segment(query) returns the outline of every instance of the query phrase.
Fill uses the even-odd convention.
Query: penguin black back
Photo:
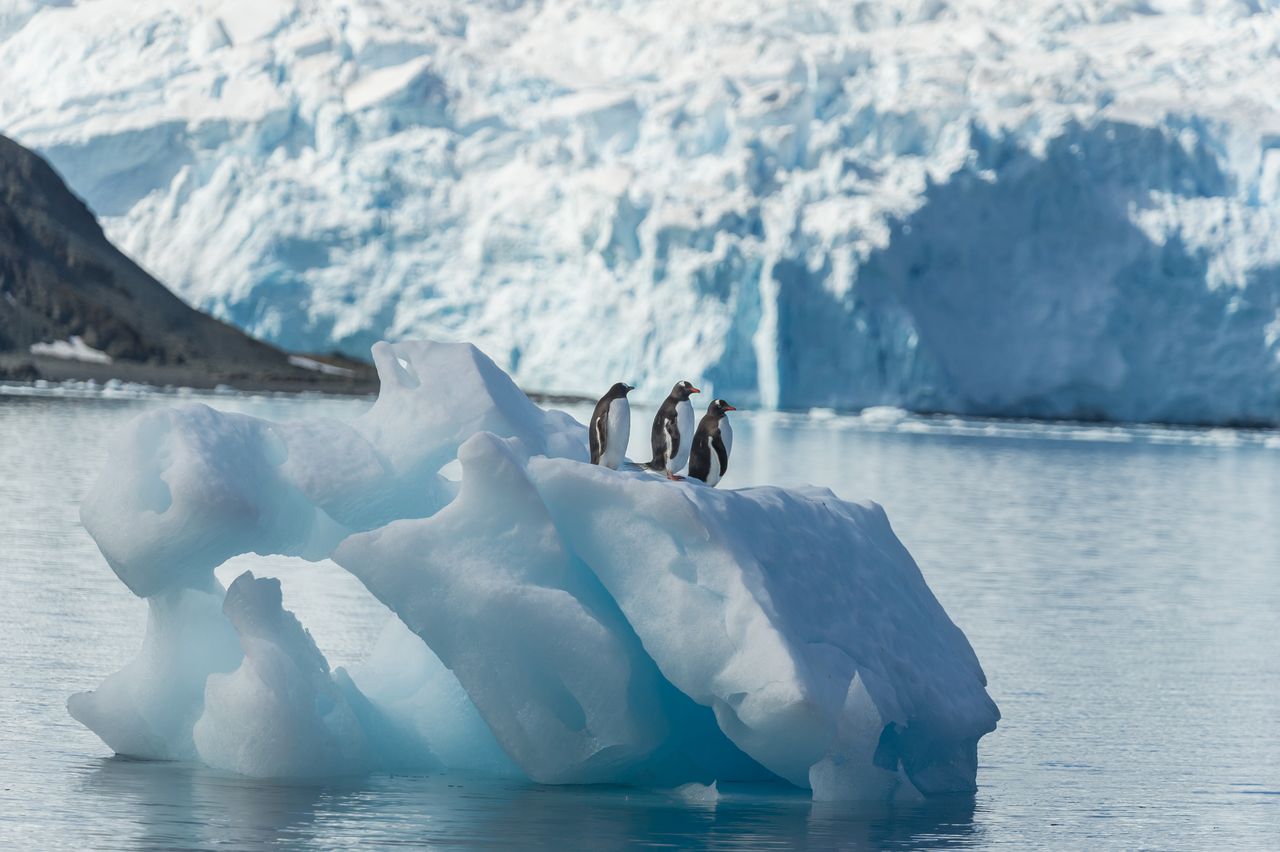
[[[732,430],[725,418],[726,413],[737,409],[722,398],[712,401],[699,423],[693,440],[689,461],[689,476],[715,486],[727,472],[732,444]]]
[[[623,382],[616,382],[597,402],[589,423],[590,460],[592,464],[601,464],[616,469],[620,463],[628,442],[630,413],[625,401],[627,394],[634,388]],[[620,410],[613,412],[616,405]]]
[[[688,381],[680,381],[675,386],[656,412],[651,431],[652,459],[647,466],[652,470],[665,471],[671,476],[682,467],[687,456],[692,427],[692,407],[689,401],[691,395],[700,391]],[[682,418],[688,421],[682,425]]]

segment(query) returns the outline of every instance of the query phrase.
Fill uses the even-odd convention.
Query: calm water
[[[390,846],[608,848],[627,846],[798,848],[1276,848],[1280,830],[1280,435],[1248,432],[1064,427],[916,419],[879,411],[860,418],[735,415],[735,458],[727,485],[812,482],[882,503],[940,599],[974,644],[1005,718],[981,743],[977,798],[923,808],[863,812],[812,803],[803,794],[768,788],[733,788],[714,804],[686,803],[667,793],[620,788],[555,788],[471,778],[376,776],[335,785],[297,786],[255,782],[190,766],[120,760],[65,713],[67,695],[96,685],[135,653],[144,631],[145,607],[115,579],[78,523],[77,503],[99,468],[105,436],[135,414],[174,399],[23,398],[0,394],[0,848],[325,848]],[[336,666],[360,661],[387,614],[354,580],[332,565],[253,557],[220,568],[224,583],[245,568],[282,577],[286,598]],[[222,397],[213,405],[277,419],[358,414],[365,402]]]

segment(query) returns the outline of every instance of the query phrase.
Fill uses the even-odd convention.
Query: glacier
[[[68,711],[120,755],[191,761],[255,777],[319,778],[382,771],[485,773],[555,784],[618,783],[698,791],[722,782],[788,782],[825,801],[890,801],[974,791],[978,742],[1000,719],[978,659],[875,503],[848,503],[824,488],[720,488],[587,464],[586,429],[571,416],[535,405],[493,361],[471,344],[421,341],[374,346],[383,391],[365,414],[351,421],[272,422],[191,403],[140,414],[110,443],[105,467],[81,505],[81,519],[115,574],[150,610],[140,654],[95,689],[69,697]],[[227,558],[279,554],[336,562],[388,608],[391,619],[367,659],[348,669],[331,665],[287,604],[279,580],[244,571],[224,590],[214,572]]]
[[[377,340],[420,336],[477,342],[525,388],[582,392],[628,376],[642,398],[659,398],[676,372],[737,403],[786,408],[887,406],[974,414],[1206,423],[1280,423],[1280,80],[1280,8],[1274,0],[952,0],[681,2],[325,0],[223,0],[179,6],[154,0],[0,1],[0,130],[44,154],[103,219],[108,236],[192,303],[290,350],[365,352]]]

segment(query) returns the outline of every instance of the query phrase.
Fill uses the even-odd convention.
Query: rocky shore
[[[312,391],[363,394],[377,391],[378,377],[371,366],[343,356],[293,355],[254,339],[235,328],[189,306],[109,242],[93,214],[41,157],[0,135],[0,382],[93,380],[103,382],[114,379],[154,385],[205,388],[227,386],[246,391]]]

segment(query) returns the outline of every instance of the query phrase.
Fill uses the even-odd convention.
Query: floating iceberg
[[[939,604],[878,505],[847,503],[824,489],[715,489],[586,464],[585,429],[566,414],[539,409],[483,353],[468,344],[407,343],[374,347],[383,390],[368,413],[352,422],[275,423],[191,404],[140,416],[119,436],[81,512],[84,524],[123,583],[150,603],[151,616],[141,655],[95,690],[71,697],[69,711],[119,753],[191,760],[254,776],[323,776],[395,768],[518,773],[544,783],[628,783],[667,786],[781,778],[826,799],[883,799],[974,790],[977,742],[999,718],[973,649]],[[330,558],[357,577],[396,617],[368,661],[353,671],[331,668],[301,623],[285,607],[278,581],[244,572],[225,593],[212,573],[228,557],[247,553]],[[460,484],[440,476],[456,459]]]

